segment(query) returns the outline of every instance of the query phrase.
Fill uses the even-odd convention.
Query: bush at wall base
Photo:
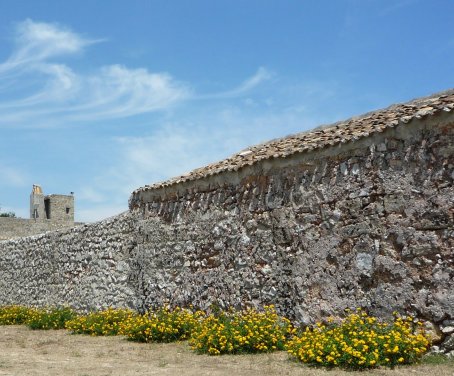
[[[105,310],[97,312],[93,312],[87,315],[78,316],[67,322],[65,327],[74,334],[86,334],[94,336],[108,336],[122,334],[121,332],[122,324],[127,320],[137,315],[137,313],[128,309],[119,309],[109,308]]]
[[[381,366],[393,367],[400,364],[412,364],[419,360],[429,347],[429,341],[424,332],[420,323],[409,317],[405,319],[395,316],[393,323],[381,322],[376,318],[369,316],[364,312],[359,311],[352,313],[340,323],[318,324],[313,328],[307,328],[299,332],[287,345],[288,352],[304,363],[311,365],[329,367],[341,367],[351,369],[363,369]]]
[[[206,353],[211,355],[230,354],[252,353],[269,352],[284,349],[286,341],[295,330],[289,320],[278,315],[273,306],[266,306],[263,312],[253,309],[237,312],[233,311],[229,312],[221,312],[207,316],[195,326],[189,341],[192,349],[200,353]]]
[[[173,342],[188,339],[200,319],[204,316],[204,312],[198,311],[194,312],[187,309],[183,309],[178,307],[174,309],[165,306],[155,310],[151,310],[143,315],[137,315],[126,320],[122,325],[121,331],[129,340],[139,342]]]
[[[22,306],[16,305],[7,305],[5,306],[0,306],[0,325],[19,325],[25,323],[29,315],[30,308]]]
[[[34,330],[39,329],[47,330],[50,329],[64,329],[67,321],[68,321],[76,317],[76,313],[72,309],[68,307],[58,307],[56,308],[33,308],[29,309],[28,317],[25,323],[29,327]]]

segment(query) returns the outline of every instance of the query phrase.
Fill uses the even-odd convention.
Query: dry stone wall
[[[208,310],[212,305],[237,308],[275,304],[279,312],[300,323],[307,324],[332,315],[342,315],[345,308],[364,307],[374,315],[387,316],[394,310],[413,314],[431,323],[446,350],[454,350],[454,121],[451,112],[440,112],[344,143],[258,162],[240,169],[160,188],[135,191],[130,200],[130,211],[101,222],[14,240],[0,241],[0,304],[69,305],[82,311],[109,307],[129,307],[141,310],[167,303],[173,306],[193,306]]]
[[[128,280],[129,266],[129,252],[132,247],[131,233],[134,226],[134,221],[128,212],[124,214],[93,224],[12,240],[0,242],[0,305],[13,304],[38,305],[38,306],[67,304],[81,311],[85,311],[109,307],[135,307],[136,298]]]
[[[69,221],[60,221],[62,222],[44,219],[37,220],[31,219],[0,217],[0,241],[10,239],[24,237],[31,235],[41,234],[48,231],[53,231],[59,229],[67,228],[81,225],[81,223],[76,223]]]
[[[135,237],[137,245],[131,252],[131,270],[142,309],[167,302],[174,306],[192,304],[204,310],[212,305],[242,307],[275,303],[280,312],[302,323],[308,324],[331,315],[340,315],[345,308],[364,307],[374,314],[386,316],[395,310],[416,315],[435,324],[447,333],[454,330],[454,187],[454,121],[444,114],[435,117],[412,121],[356,141],[307,153],[262,162],[236,172],[228,172],[199,181],[135,193],[130,201],[131,207],[139,217]]]

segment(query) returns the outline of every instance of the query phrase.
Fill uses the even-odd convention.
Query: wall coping
[[[443,113],[454,113],[454,88],[428,97],[416,99],[406,103],[392,105],[386,108],[368,113],[326,126],[321,126],[310,131],[297,134],[274,140],[248,148],[226,159],[194,170],[186,174],[158,183],[139,188],[132,192],[129,202],[129,208],[132,210],[137,207],[137,203],[142,196],[150,197],[167,195],[178,191],[177,186],[182,188],[192,186],[197,182],[208,178],[212,180],[217,175],[228,173],[238,174],[240,170],[247,169],[261,162],[284,159],[300,154],[306,154],[329,147],[340,146],[347,143],[356,143],[360,140],[399,126],[405,126],[414,120],[434,117]]]

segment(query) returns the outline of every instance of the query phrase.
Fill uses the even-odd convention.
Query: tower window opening
[[[45,211],[45,215],[46,219],[50,219],[51,214],[50,211],[50,200],[47,198],[45,198],[44,201]]]

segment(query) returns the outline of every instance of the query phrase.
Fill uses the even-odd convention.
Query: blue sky
[[[143,185],[154,183],[226,157],[250,145],[340,120],[395,103],[454,87],[454,0],[337,0],[326,1],[252,0],[248,1],[222,0],[161,1],[145,0],[114,1],[70,0],[1,0],[0,5],[0,203],[2,211],[13,211],[21,217],[28,217],[28,199],[33,183],[41,184],[46,194],[75,192],[77,221],[94,221],[125,211],[131,191]]]

